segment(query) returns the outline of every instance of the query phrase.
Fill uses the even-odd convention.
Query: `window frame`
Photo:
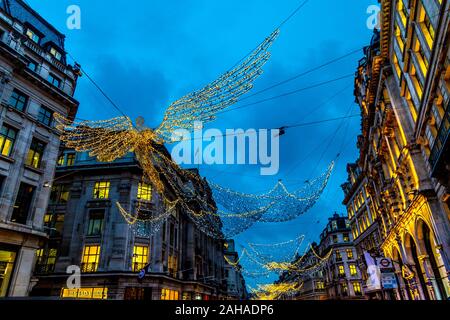
[[[12,108],[20,112],[26,112],[29,100],[29,96],[27,95],[23,92],[16,88],[14,88],[8,101],[8,105]],[[22,108],[18,108],[19,103],[22,104]],[[15,101],[14,105],[12,102],[13,98]],[[17,94],[17,97],[13,96]],[[23,98],[23,101],[21,101],[21,98]]]
[[[19,130],[9,125],[4,123],[0,129],[0,153],[1,155],[9,158],[12,155],[17,137],[19,133]],[[10,144],[8,151],[5,155],[4,151],[4,149],[8,140]],[[10,133],[13,132],[15,137],[11,137]],[[3,132],[5,128],[6,132]]]
[[[33,138],[28,151],[27,156],[25,160],[25,165],[36,169],[40,169],[42,164],[42,159],[44,155],[46,146],[46,143],[40,140],[33,137]],[[36,155],[40,155],[39,156],[36,160]]]
[[[53,127],[54,121],[54,111],[51,109],[43,105],[41,105],[37,118],[38,122],[45,125],[49,127]]]

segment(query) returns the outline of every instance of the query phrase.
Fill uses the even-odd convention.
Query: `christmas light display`
[[[269,58],[269,49],[279,34],[279,30],[276,30],[259,45],[251,54],[235,67],[202,89],[189,94],[176,101],[169,106],[159,127],[155,130],[144,127],[140,120],[136,128],[130,119],[125,116],[108,120],[75,122],[55,113],[56,127],[61,132],[61,139],[68,148],[72,148],[78,151],[88,151],[91,156],[95,156],[100,162],[111,162],[123,156],[129,152],[133,151],[143,169],[146,180],[152,184],[160,194],[164,194],[164,187],[158,170],[155,166],[155,162],[161,163],[162,158],[158,154],[161,150],[161,145],[165,142],[173,142],[173,133],[178,129],[194,130],[194,122],[200,121],[204,122],[213,121],[218,112],[237,102],[239,98],[251,89],[256,78],[262,74],[262,68]],[[178,166],[171,161],[170,167]]]

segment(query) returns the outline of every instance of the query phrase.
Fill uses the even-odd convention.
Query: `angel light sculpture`
[[[129,152],[134,152],[143,170],[144,179],[151,183],[161,195],[164,191],[164,184],[161,180],[160,173],[164,175],[160,167],[171,166],[176,169],[178,165],[172,162],[161,150],[162,144],[173,142],[173,134],[180,129],[194,131],[194,121],[208,122],[214,120],[218,112],[236,103],[240,97],[253,88],[253,83],[262,73],[262,68],[270,56],[269,49],[279,34],[279,30],[275,30],[272,34],[263,41],[259,46],[237,65],[203,88],[187,95],[172,103],[166,111],[162,123],[155,129],[146,128],[143,124],[143,119],[139,117],[134,126],[129,117],[123,116],[101,121],[84,121],[78,122],[66,118],[59,114],[55,114],[56,127],[61,133],[61,139],[67,147],[79,152],[88,151],[90,156],[95,156],[100,162],[111,162],[125,155]]]

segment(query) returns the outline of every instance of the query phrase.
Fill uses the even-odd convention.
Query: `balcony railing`
[[[433,174],[434,173],[436,165],[440,157],[445,146],[448,141],[450,133],[450,103],[449,103],[444,114],[441,124],[430,154],[429,161],[431,166]]]

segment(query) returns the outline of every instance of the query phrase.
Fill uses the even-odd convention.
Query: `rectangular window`
[[[38,70],[38,65],[39,67],[38,63],[33,60],[30,59],[27,65],[28,69],[29,69],[34,72],[37,72]]]
[[[341,253],[339,250],[335,252],[336,260],[337,261],[342,261],[342,258]]]
[[[59,78],[52,74],[49,74],[48,79],[49,82],[56,87],[60,88],[61,82],[61,80]]]
[[[8,292],[9,283],[14,269],[14,265],[16,256],[16,252],[12,251],[4,250],[0,250],[0,297],[6,297]]]
[[[84,247],[83,254],[81,264],[81,271],[84,272],[96,272],[98,268],[99,261],[100,255],[100,246],[98,245],[87,245]]]
[[[57,249],[55,248],[49,248],[45,249],[40,249],[36,251],[37,260],[35,272],[39,274],[45,274],[53,272],[56,263],[57,255]]]
[[[422,32],[424,35],[428,45],[429,49],[431,50],[432,48],[435,36],[435,31],[429,16],[425,9],[424,5],[423,4],[423,0],[419,1],[418,18]]]
[[[63,166],[65,161],[65,157],[64,154],[60,156],[59,157],[57,161],[57,166]]]
[[[349,260],[353,259],[354,255],[353,257],[353,250],[351,249],[347,249],[346,251],[347,255],[347,259]]]
[[[138,186],[138,192],[137,199],[142,200],[150,201],[152,197],[152,189],[150,185],[145,183],[140,182]]]
[[[44,106],[41,106],[38,116],[38,121],[43,124],[50,127],[51,126],[53,125],[53,114],[54,112],[50,109]]]
[[[103,229],[104,215],[104,210],[91,210],[89,214],[89,218],[87,235],[90,236],[97,236],[101,235]]]
[[[15,202],[13,211],[11,221],[22,224],[26,224],[31,206],[35,189],[35,187],[29,185],[21,182],[19,189]]]
[[[174,277],[176,277],[176,275],[178,271],[178,259],[176,255],[169,255],[168,260],[168,270],[170,275]]]
[[[100,181],[95,183],[94,188],[93,197],[96,199],[108,199],[109,197],[110,182],[108,181]]]
[[[54,57],[59,61],[61,61],[62,55],[58,50],[53,47],[51,47],[50,50],[50,54]]]
[[[27,157],[25,163],[28,166],[35,168],[40,168],[43,155],[45,148],[45,144],[37,139],[33,138]]]
[[[6,125],[3,125],[0,132],[0,151],[1,155],[8,157],[10,157],[15,143],[18,132],[19,131],[15,129]]]
[[[19,111],[24,112],[28,101],[28,96],[16,89],[14,89],[9,100],[9,106]]]
[[[355,282],[351,285],[353,285],[353,288],[355,295],[362,295],[361,287],[360,283],[356,282]]]
[[[350,264],[349,269],[350,267],[350,274],[351,276],[355,276],[357,275],[357,271],[356,266],[355,264]]]
[[[148,246],[142,245],[135,245],[133,249],[132,264],[132,270],[133,272],[137,272],[142,269],[147,265],[148,261],[149,253]]]
[[[69,166],[73,166],[75,162],[75,153],[68,153],[67,156],[67,161],[66,165]]]
[[[161,300],[179,300],[179,292],[174,290],[163,288],[161,292]]]
[[[52,188],[50,196],[50,203],[53,204],[63,204],[67,203],[69,198],[70,192],[70,185],[66,184],[63,184],[59,185],[54,185]]]
[[[333,235],[332,237],[333,241],[333,243],[337,243],[338,242],[338,238],[337,235]]]
[[[345,270],[343,265],[339,265],[338,268],[338,272],[339,276],[345,276]]]
[[[348,294],[348,287],[346,283],[342,283],[341,286],[341,292],[343,296],[347,296]]]
[[[343,241],[346,242],[350,242],[350,240],[349,233],[344,233],[343,236]]]
[[[39,44],[40,40],[40,36],[37,35],[36,32],[29,28],[28,28],[26,32],[26,36],[30,39],[37,44]]]
[[[316,283],[316,289],[321,290],[325,289],[324,283],[323,281],[319,281],[317,282]]]

